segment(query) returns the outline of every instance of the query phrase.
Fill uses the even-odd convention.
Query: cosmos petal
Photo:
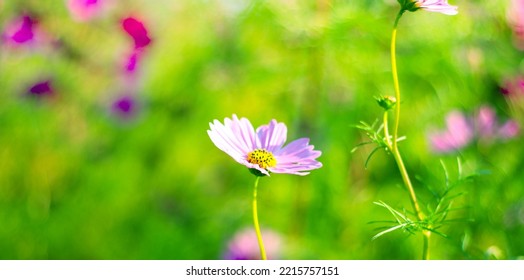
[[[415,5],[421,9],[432,12],[439,12],[443,14],[450,15],[455,15],[459,12],[457,11],[458,7],[456,6],[450,5],[447,0],[418,0]]]
[[[287,135],[287,126],[283,123],[279,123],[273,119],[268,125],[264,125],[257,128],[256,134],[258,139],[257,147],[263,149],[273,152],[281,147],[285,143]]]

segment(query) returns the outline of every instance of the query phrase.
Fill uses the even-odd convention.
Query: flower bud
[[[395,106],[397,101],[395,97],[391,96],[382,96],[378,98],[376,98],[377,102],[381,108],[382,106],[382,108],[387,111],[391,109]]]

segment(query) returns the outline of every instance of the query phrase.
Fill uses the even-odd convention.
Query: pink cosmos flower
[[[470,143],[473,138],[474,131],[472,126],[469,122],[467,118],[463,113],[456,111],[451,111],[446,118],[446,124],[447,128],[443,131],[430,134],[429,138],[432,146],[435,151],[440,152],[449,152],[460,149]]]
[[[444,131],[429,133],[429,140],[432,147],[435,152],[444,153],[452,152],[460,149],[470,144],[474,139],[486,143],[490,143],[496,140],[506,140],[516,137],[520,132],[520,128],[517,122],[513,120],[509,120],[501,124],[500,123],[495,111],[492,107],[485,105],[479,108],[476,114],[472,116],[468,116],[458,111],[451,111],[446,118],[446,128]]]
[[[476,116],[476,122],[478,137],[482,139],[491,140],[496,138],[503,139],[509,139],[517,136],[519,132],[519,128],[518,123],[513,120],[509,120],[504,123],[500,126],[495,110],[491,107],[485,105],[480,107]]]
[[[70,12],[72,17],[77,21],[83,22],[88,21],[100,15],[100,14],[104,8],[104,0],[67,0],[67,6]]]
[[[322,164],[316,160],[321,155],[320,151],[313,150],[314,146],[309,144],[309,138],[300,138],[284,146],[287,135],[287,128],[284,123],[280,123],[273,119],[269,124],[260,126],[255,130],[249,121],[245,118],[239,119],[235,114],[231,119],[225,117],[224,125],[217,120],[210,124],[210,128],[207,132],[212,141],[218,148],[226,153],[239,163],[251,169],[258,170],[261,174],[269,176],[270,173],[283,173],[299,175],[306,175],[310,173],[305,171],[321,168]]]
[[[417,7],[424,10],[434,12],[438,12],[449,15],[455,15],[458,13],[457,8],[458,10],[457,6],[453,6],[449,4],[447,0],[415,0],[415,7]]]
[[[259,247],[255,230],[247,228],[236,233],[230,241],[229,241],[226,252],[224,254],[223,258],[227,260],[260,260],[260,256]],[[261,230],[264,237],[266,252],[268,259],[281,259],[282,238],[279,234],[271,230]]]

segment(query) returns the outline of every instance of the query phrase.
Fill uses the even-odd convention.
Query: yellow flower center
[[[276,166],[276,160],[271,152],[268,151],[264,149],[256,149],[248,154],[247,157],[248,162],[252,163],[253,164],[258,164],[261,168],[266,169],[269,167],[273,167]]]

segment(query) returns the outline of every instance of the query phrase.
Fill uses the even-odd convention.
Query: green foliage
[[[454,180],[451,178],[447,168],[443,161],[441,161],[444,177],[444,181],[441,188],[435,188],[429,185],[426,186],[433,196],[433,201],[426,201],[426,209],[424,218],[420,221],[411,213],[405,209],[397,210],[382,201],[373,203],[388,210],[395,220],[385,223],[394,224],[392,227],[386,227],[372,238],[373,240],[386,234],[394,231],[400,229],[410,234],[414,234],[418,232],[429,231],[446,238],[449,236],[440,230],[443,226],[452,223],[458,223],[455,225],[466,228],[468,222],[474,222],[464,217],[457,216],[450,218],[450,214],[454,212],[460,212],[464,213],[467,207],[463,206],[454,207],[454,201],[465,194],[463,189],[462,192],[459,187],[475,179],[476,177],[481,176],[481,171],[470,175],[464,175],[461,164],[460,159],[457,157],[457,178]],[[420,183],[424,184],[424,180],[419,178]]]

